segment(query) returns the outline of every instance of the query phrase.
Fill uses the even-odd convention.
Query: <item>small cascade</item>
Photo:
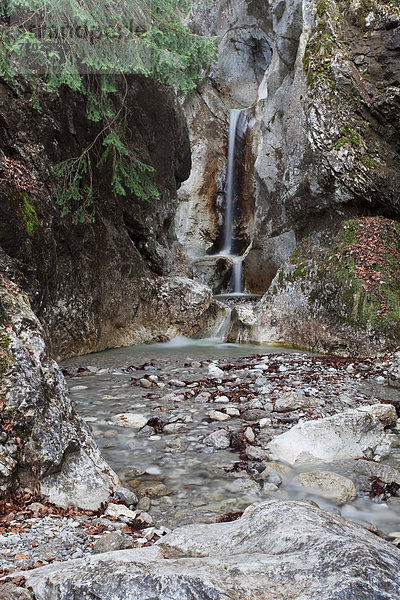
[[[231,319],[231,316],[232,308],[228,308],[226,316],[223,322],[222,322],[212,338],[212,339],[217,340],[222,342],[226,340],[226,338]]]
[[[231,293],[237,295],[245,294],[245,291],[243,287],[242,268],[243,262],[242,257],[238,257],[241,259],[233,262],[232,267],[232,272],[231,277],[228,288],[229,288]]]

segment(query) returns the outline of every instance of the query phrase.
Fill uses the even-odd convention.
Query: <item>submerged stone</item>
[[[301,473],[298,477],[298,481],[300,485],[310,490],[339,504],[343,504],[351,501],[355,499],[357,494],[354,484],[351,480],[333,472],[327,471],[315,471],[311,472]]]

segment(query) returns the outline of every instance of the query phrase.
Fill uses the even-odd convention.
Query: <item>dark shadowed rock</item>
[[[178,334],[189,336],[209,326],[212,319],[225,314],[205,288],[195,288],[184,277],[166,279],[172,272],[176,240],[172,224],[176,209],[176,190],[189,175],[191,163],[189,138],[185,121],[174,91],[143,77],[130,77],[127,82],[126,119],[129,124],[126,143],[137,159],[155,168],[154,181],[160,195],[148,200],[140,199],[130,192],[125,196],[114,197],[111,189],[109,168],[94,171],[94,204],[96,212],[94,223],[73,225],[70,217],[61,218],[61,209],[55,201],[56,180],[51,167],[63,160],[80,155],[94,140],[103,125],[86,120],[84,98],[65,90],[59,95],[39,92],[42,112],[35,111],[29,103],[30,89],[0,83],[0,154],[2,218],[0,224],[0,246],[3,252],[2,271],[30,294],[33,310],[46,325],[53,356],[59,358],[132,343],[165,341]],[[15,170],[28,178],[30,191],[25,192],[13,174]],[[26,205],[33,216],[31,224],[27,222]]]

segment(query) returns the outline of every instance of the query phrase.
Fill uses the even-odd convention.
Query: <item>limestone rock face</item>
[[[281,460],[292,465],[325,462],[331,462],[342,459],[363,457],[379,459],[389,453],[391,446],[391,440],[384,430],[383,425],[375,415],[372,406],[370,411],[358,410],[353,410],[317,420],[301,422],[271,441],[268,446],[274,460]]]
[[[0,435],[0,497],[5,497],[17,486],[34,489],[40,486],[42,492],[49,496],[50,501],[65,507],[71,504],[90,509],[96,509],[107,499],[119,480],[102,458],[93,437],[84,421],[75,413],[68,395],[66,383],[57,364],[49,356],[44,339],[44,331],[29,305],[27,298],[10,281],[0,278],[0,303],[2,319],[6,325],[1,325],[2,366],[0,376],[0,391],[1,417],[6,428]]]
[[[104,600],[119,598],[173,600],[241,600],[249,598],[264,600],[288,599],[297,600],[329,600],[340,598],[351,600],[392,600],[400,594],[400,584],[397,570],[400,553],[397,548],[355,524],[347,522],[306,502],[289,502],[270,501],[249,507],[237,522],[180,527],[161,539],[155,547],[113,552],[44,567],[26,573],[27,585],[32,587],[37,600],[70,600],[100,597]]]
[[[255,264],[271,277],[294,250],[294,246],[312,231],[334,227],[341,216],[363,214],[367,208],[375,213],[398,217],[400,208],[399,202],[400,178],[396,165],[399,159],[399,103],[398,90],[400,50],[395,41],[400,24],[398,12],[377,2],[372,2],[368,22],[359,3],[346,7],[343,2],[332,0],[318,6],[298,0],[283,3],[279,0],[271,0],[266,11],[270,25],[266,30],[272,39],[273,57],[259,90],[256,112],[255,143],[257,150],[255,169],[257,183],[255,227],[252,250],[247,258],[249,269]]]
[[[256,325],[251,329],[237,321],[231,340],[239,339],[261,343],[286,343],[320,352],[351,356],[365,356],[395,348],[400,342],[400,322],[397,306],[397,299],[400,293],[400,274],[397,267],[398,251],[400,240],[400,226],[396,221],[382,217],[366,217],[342,221],[338,232],[334,236],[329,228],[313,233],[302,242],[274,278],[269,289],[260,302],[255,313]],[[388,373],[389,385],[396,385],[396,365]]]
[[[224,160],[227,132],[226,108],[251,106],[251,134],[246,141],[249,146],[247,168],[254,173],[255,187],[248,186],[250,213],[246,219],[248,250],[242,265],[247,291],[260,293],[270,289],[257,325],[250,331],[245,323],[237,332],[237,339],[265,342],[284,342],[328,352],[343,354],[369,354],[398,346],[399,326],[377,326],[368,314],[381,310],[378,304],[367,308],[369,288],[344,301],[337,284],[345,291],[348,282],[334,280],[328,270],[320,281],[315,281],[319,265],[307,272],[301,283],[294,281],[291,256],[309,238],[314,251],[323,253],[347,219],[373,214],[398,219],[400,212],[399,138],[400,134],[398,85],[400,49],[398,42],[400,23],[397,7],[373,0],[367,12],[363,4],[332,0],[322,3],[245,0],[213,2],[211,10],[200,0],[189,21],[202,34],[219,36],[220,61],[206,75],[194,102],[183,106],[189,120],[194,158],[190,184],[182,190],[180,210],[188,219],[179,218],[178,237],[189,252],[195,247],[197,258],[212,248],[221,218],[219,208],[223,202]],[[241,70],[247,59],[248,47],[241,44],[240,39],[257,30],[272,50],[268,60],[257,55],[257,63],[266,71],[261,81],[256,68],[247,69],[253,79],[246,102],[243,95]],[[274,278],[278,275],[292,278],[282,291],[282,281]],[[230,68],[234,63],[238,75],[232,78]],[[382,307],[387,306],[386,298],[381,298]],[[207,144],[202,134],[207,131]],[[212,172],[212,184],[207,178]]]
[[[184,101],[183,108],[189,127],[192,151],[192,171],[190,177],[179,190],[179,206],[176,219],[176,230],[178,239],[186,251],[190,260],[194,260],[193,276],[200,281],[210,281],[216,292],[225,291],[231,273],[221,272],[222,264],[199,263],[206,253],[214,254],[222,250],[220,245],[227,167],[229,109],[245,109],[238,123],[236,169],[238,190],[233,231],[234,254],[243,255],[249,244],[254,215],[255,183],[253,173],[254,158],[252,139],[254,105],[257,99],[258,89],[272,56],[270,39],[266,33],[263,17],[267,12],[263,9],[257,14],[253,14],[253,3],[220,0],[211,3],[197,2],[188,19],[188,24],[199,34],[217,37],[218,53],[217,63],[211,67],[196,93]]]
[[[258,322],[256,312],[252,306],[238,305],[232,309],[231,317],[229,327],[227,334],[227,342],[233,342],[244,343],[248,340],[255,339],[257,338],[257,328]]]
[[[166,277],[160,279],[150,294],[151,301],[140,305],[132,327],[127,329],[125,333],[129,336],[129,342],[137,343],[155,341],[167,341],[179,335],[191,336],[196,334],[202,337],[208,337],[215,333],[226,317],[227,311],[226,306],[214,299],[211,289],[190,279],[182,277]]]
[[[258,94],[258,88],[262,81],[266,70],[271,62],[272,56],[271,40],[265,32],[268,16],[268,11],[259,1],[249,2],[218,0],[210,5],[206,1],[200,0],[189,15],[188,23],[195,32],[207,36],[217,36],[218,52],[218,62],[210,68],[209,78],[217,94],[228,108],[247,108],[256,102]]]

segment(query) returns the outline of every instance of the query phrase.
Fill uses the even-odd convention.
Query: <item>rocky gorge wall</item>
[[[40,113],[32,107],[30,90],[21,84],[12,86],[4,81],[0,86],[1,188],[2,216],[0,227],[1,267],[4,273],[29,293],[34,311],[45,326],[53,355],[59,358],[125,344],[166,340],[178,334],[191,335],[202,329],[206,332],[225,316],[225,309],[215,302],[209,290],[173,272],[173,251],[175,240],[172,224],[176,208],[176,189],[190,173],[191,159],[187,128],[174,93],[167,88],[141,77],[131,77],[128,82],[126,102],[129,131],[127,143],[139,160],[154,167],[158,196],[149,200],[135,198],[132,193],[117,198],[112,195],[107,168],[94,171],[94,202],[96,209],[95,222],[72,225],[71,216],[63,217],[55,199],[56,181],[51,167],[63,160],[80,155],[98,134],[101,125],[86,120],[83,99],[65,90],[60,95],[42,92]]]
[[[244,188],[254,206],[247,219],[249,246],[243,264],[245,286],[248,292],[269,292],[256,315],[241,316],[231,331],[231,340],[282,341],[330,352],[374,352],[398,345],[399,339],[388,334],[382,322],[376,327],[381,315],[378,307],[370,319],[358,321],[352,315],[358,295],[341,311],[329,311],[319,326],[318,342],[307,342],[307,321],[317,315],[312,305],[321,290],[311,272],[305,275],[307,291],[302,304],[303,317],[294,324],[299,295],[294,286],[290,288],[291,300],[287,302],[288,283],[282,288],[283,275],[293,262],[290,258],[296,249],[295,261],[299,264],[308,260],[302,254],[303,242],[310,238],[317,254],[327,243],[332,253],[335,248],[335,239],[349,218],[383,216],[398,220],[400,191],[399,152],[399,85],[400,81],[399,8],[396,3],[323,1],[319,2],[252,2],[215,2],[208,18],[201,1],[191,15],[191,24],[204,34],[216,35],[221,52],[217,65],[208,72],[194,100],[184,104],[191,133],[193,152],[192,174],[180,191],[180,213],[190,216],[177,222],[178,239],[189,248],[191,257],[207,252],[218,234],[218,211],[224,186],[226,152],[221,144],[226,138],[228,108],[245,108],[252,116],[247,183]],[[324,282],[339,294],[340,288],[349,287],[346,279],[328,277]],[[398,293],[395,270],[386,261],[384,270],[396,297]],[[333,344],[325,331],[343,326],[345,333]],[[361,348],[357,343],[361,330],[372,336]],[[241,73],[244,63],[246,67],[246,96],[243,91]],[[360,286],[365,285],[359,272],[352,272]],[[214,135],[205,137],[205,131],[214,129]],[[387,327],[397,330],[396,319]],[[375,271],[380,273],[383,267],[377,263]],[[206,185],[211,176],[214,184]],[[246,45],[240,43],[248,35]]]
[[[46,347],[43,328],[32,311],[27,298],[12,282],[0,276],[0,314],[2,323],[0,327],[0,498],[6,497],[17,490],[28,488],[46,494],[52,502],[65,507],[72,504],[89,509],[96,509],[106,501],[118,484],[118,477],[108,466],[101,455],[89,427],[76,413],[69,397],[66,382],[58,366],[50,356]]]

